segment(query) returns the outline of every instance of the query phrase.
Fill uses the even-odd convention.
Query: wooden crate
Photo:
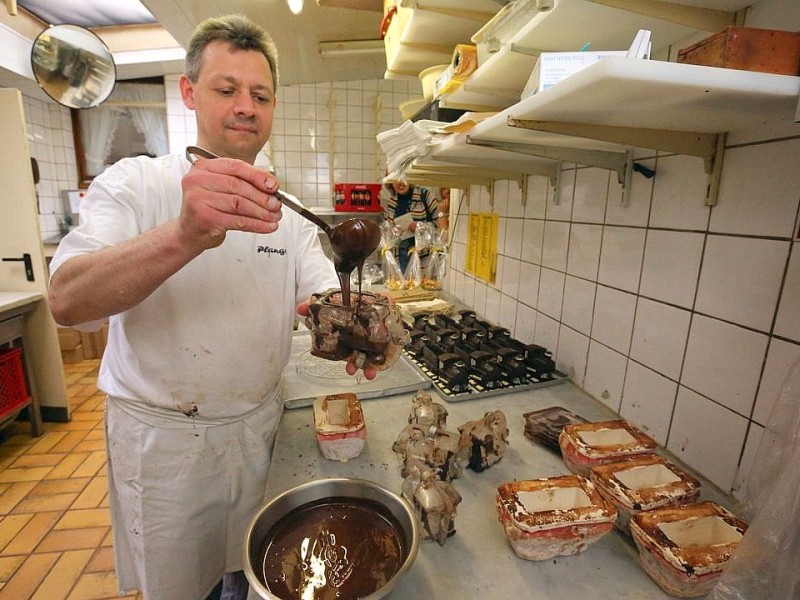
[[[787,31],[730,26],[723,31],[679,51],[677,62],[691,64],[787,75],[800,75],[800,33]]]

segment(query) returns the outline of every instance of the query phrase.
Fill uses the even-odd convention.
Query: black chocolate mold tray
[[[525,383],[511,383],[501,380],[494,388],[485,388],[475,377],[469,376],[468,390],[455,392],[447,387],[446,382],[430,369],[424,361],[418,359],[407,350],[402,350],[409,363],[421,373],[430,379],[438,394],[447,401],[461,401],[481,398],[503,394],[533,390],[563,383],[569,380],[562,372],[554,371],[541,379],[531,375]]]

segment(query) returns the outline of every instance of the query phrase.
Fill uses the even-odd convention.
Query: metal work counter
[[[515,555],[498,520],[494,502],[496,486],[507,481],[564,475],[569,472],[557,453],[524,437],[524,412],[560,405],[592,421],[619,418],[615,414],[570,383],[555,386],[454,403],[443,402],[431,389],[432,397],[448,409],[448,430],[455,430],[464,423],[481,417],[490,410],[500,409],[505,413],[510,431],[508,451],[502,460],[481,474],[469,470],[452,482],[463,498],[457,509],[456,532],[443,547],[432,541],[422,541],[416,562],[390,595],[400,600],[460,598],[497,600],[519,593],[529,600],[562,599],[665,600],[671,599],[647,575],[638,563],[638,553],[632,541],[615,530],[576,556],[562,557],[538,562],[522,560]],[[267,490],[268,499],[298,484],[321,478],[342,476],[372,480],[399,494],[402,482],[399,463],[390,447],[407,423],[413,392],[393,396],[364,400],[362,406],[367,424],[367,444],[359,457],[344,463],[329,461],[322,456],[316,441],[312,408],[286,410],[279,428]],[[717,490],[703,482],[702,498],[729,505]]]

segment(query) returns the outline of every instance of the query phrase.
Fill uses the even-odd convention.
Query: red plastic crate
[[[26,403],[30,398],[25,380],[22,362],[22,348],[12,348],[5,351],[0,351],[0,419]]]
[[[334,185],[334,211],[357,212],[379,212],[382,210],[380,202],[380,194],[382,186],[379,184],[357,183],[342,183]]]

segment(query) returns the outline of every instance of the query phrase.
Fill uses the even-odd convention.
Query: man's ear
[[[179,81],[179,85],[183,102],[186,107],[191,110],[195,109],[193,84],[185,74],[182,74]]]

